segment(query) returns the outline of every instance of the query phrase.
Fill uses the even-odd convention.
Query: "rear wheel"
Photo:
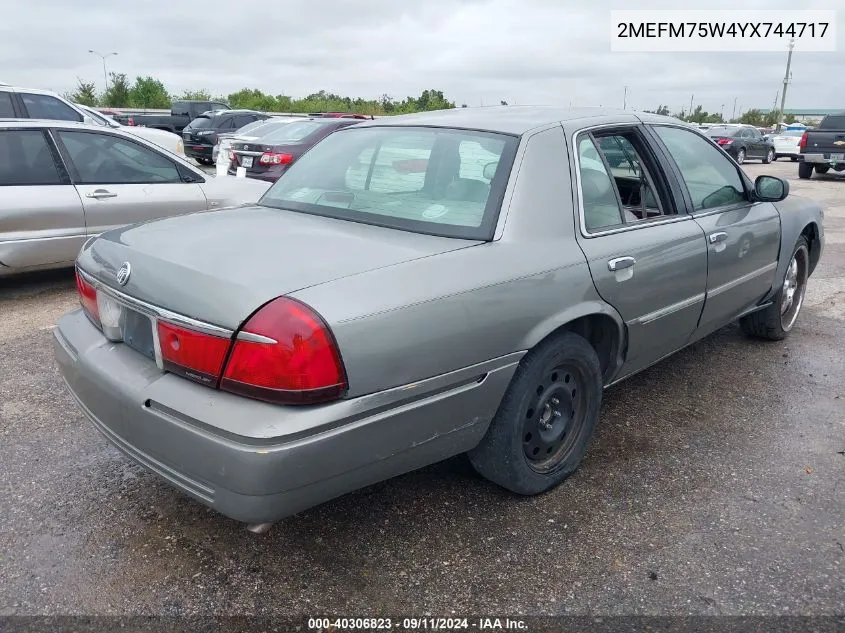
[[[829,171],[830,167],[827,165],[816,165],[815,167],[815,171],[820,174],[825,174]]]
[[[768,164],[775,160],[774,151],[775,150],[769,149],[766,155],[763,159],[763,164]]]
[[[813,170],[813,165],[803,162],[801,162],[798,167],[798,174],[799,178],[803,179],[807,179],[811,178]]]
[[[524,495],[536,495],[556,486],[575,471],[584,455],[597,423],[602,396],[602,376],[599,360],[593,347],[583,338],[571,332],[565,332],[548,339],[526,355],[519,365],[485,437],[468,455],[473,466],[482,476],[513,492]]]
[[[796,162],[798,159],[798,157],[794,156],[792,156],[790,157],[792,162]]]
[[[746,154],[746,153],[745,149],[739,149],[737,153],[736,160],[737,163],[741,165],[745,162]]]
[[[771,340],[783,340],[793,328],[803,304],[809,273],[809,252],[807,240],[802,236],[797,242],[779,290],[773,299],[772,305],[765,309],[743,317],[740,321],[741,330],[748,335]]]

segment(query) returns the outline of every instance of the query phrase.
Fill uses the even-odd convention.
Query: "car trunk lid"
[[[104,233],[79,255],[79,267],[103,283],[140,300],[194,319],[234,330],[258,307],[279,296],[336,279],[474,245],[481,242],[425,235],[259,206],[237,208],[177,216]],[[126,261],[132,267],[125,286],[118,285],[116,274]]]

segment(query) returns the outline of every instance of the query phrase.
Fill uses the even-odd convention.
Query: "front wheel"
[[[536,495],[557,486],[574,472],[582,460],[597,424],[602,396],[602,376],[600,363],[594,348],[582,337],[570,332],[564,332],[548,339],[529,352],[520,363],[485,437],[468,455],[473,466],[481,475],[508,490],[521,495]]]
[[[746,155],[746,151],[743,149],[739,149],[737,153],[736,160],[737,163],[741,165],[745,162]]]
[[[790,158],[792,162],[797,162],[798,158],[799,157],[794,156],[790,157]]]
[[[798,167],[798,175],[800,179],[810,179],[812,175],[813,171],[813,166],[805,162],[801,162]]]
[[[775,150],[769,149],[766,155],[763,159],[763,164],[768,164],[775,160],[774,151]]]
[[[770,307],[743,317],[740,321],[741,330],[747,335],[770,340],[783,340],[793,328],[803,304],[809,273],[809,250],[807,241],[802,235],[794,248],[781,285]]]

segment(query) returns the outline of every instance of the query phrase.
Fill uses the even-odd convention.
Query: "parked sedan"
[[[257,201],[267,188],[267,184],[226,177],[211,179],[182,159],[131,133],[119,129],[57,121],[28,121],[0,121],[0,277],[32,270],[72,266],[83,242],[104,231],[129,224],[178,214],[209,210],[237,204]]]
[[[212,151],[212,159],[219,168],[222,164],[224,173],[227,170],[231,161],[231,146],[233,139],[237,138],[246,141],[254,141],[262,131],[268,131],[273,128],[287,124],[301,119],[294,117],[272,117],[256,121],[230,133],[220,134],[217,135],[218,141]]]
[[[821,206],[789,194],[787,181],[764,175],[752,182],[718,146],[689,126],[654,114],[505,106],[424,113],[360,123],[329,135],[295,162],[255,206],[172,218],[110,232],[86,244],[76,263],[81,308],[63,316],[55,330],[55,352],[65,382],[96,428],[131,458],[201,502],[260,531],[270,522],[367,485],[466,451],[478,472],[515,494],[532,495],[554,488],[575,471],[584,456],[599,418],[603,390],[737,319],[746,334],[781,340],[794,328],[824,243]],[[606,167],[603,147],[624,147],[630,163],[620,168]]]
[[[793,161],[797,161],[801,153],[799,143],[805,130],[789,130],[787,129],[769,136],[768,138],[773,144],[775,152],[775,160],[784,157],[788,157]]]
[[[749,125],[716,125],[705,131],[705,134],[711,138],[740,164],[744,163],[746,159],[760,159],[766,165],[775,159],[775,148],[772,142],[763,137],[758,129]]]
[[[213,148],[217,143],[219,134],[232,132],[248,124],[269,118],[269,115],[249,110],[213,110],[205,113],[195,118],[183,129],[182,134],[186,155],[205,165],[213,165]]]
[[[180,136],[168,131],[154,128],[125,126],[118,122],[113,118],[87,106],[80,104],[74,104],[81,110],[90,116],[95,124],[111,128],[119,128],[126,132],[138,137],[145,139],[175,154],[184,156],[184,146]]]
[[[246,141],[237,139],[232,142],[231,149],[232,158],[228,171],[229,175],[236,175],[238,167],[244,167],[246,177],[274,182],[305,152],[318,142],[334,131],[359,123],[357,118],[322,117],[299,120],[287,125],[261,129],[255,139]]]

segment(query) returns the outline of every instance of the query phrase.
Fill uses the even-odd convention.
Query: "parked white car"
[[[802,129],[787,129],[769,136],[769,140],[773,143],[775,150],[775,160],[782,157],[789,157],[793,161],[797,161],[800,154],[799,142],[804,132]]]
[[[116,121],[112,118],[90,107],[80,104],[73,104],[78,108],[84,112],[92,118],[94,124],[101,125],[112,128],[119,128],[128,133],[139,137],[149,141],[163,148],[180,156],[184,156],[184,147],[183,142],[180,136],[169,131],[153,128],[130,126],[125,126]]]

